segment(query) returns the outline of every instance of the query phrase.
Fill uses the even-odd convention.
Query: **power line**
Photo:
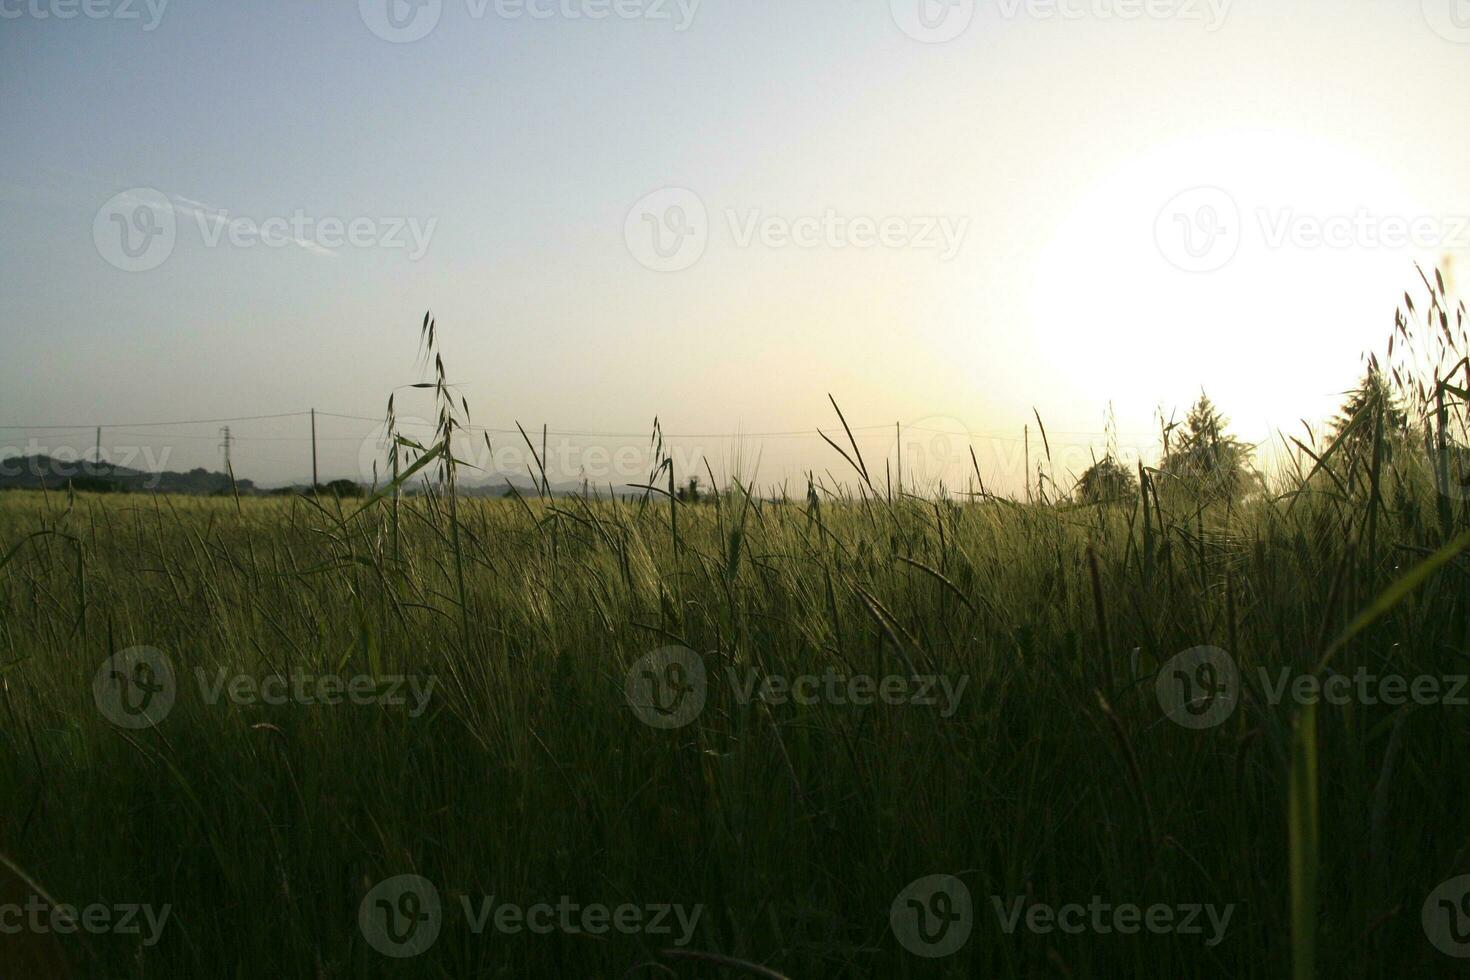
[[[761,438],[815,436],[819,435],[818,429],[757,432],[711,433],[661,433],[666,438]],[[548,435],[596,438],[648,438],[653,434],[649,431],[631,432],[562,430],[547,429]],[[513,435],[519,435],[521,430],[513,428],[500,428],[468,425],[461,427],[463,431]],[[358,421],[383,422],[383,418],[375,418],[326,412],[318,412],[320,416]],[[893,425],[888,423],[879,425],[853,426],[851,431],[891,430]],[[527,435],[535,435],[538,431],[527,430]]]
[[[309,411],[226,418],[190,419],[137,423],[103,422],[102,427],[109,429],[159,428],[168,426],[218,424],[305,417],[313,414]],[[717,433],[661,433],[666,439],[697,438],[714,439],[800,437],[816,437],[820,431],[813,428],[799,430]],[[593,438],[651,438],[651,431],[629,432],[547,429],[547,435]],[[94,429],[94,424],[79,426],[53,425],[0,425],[0,430],[37,431],[77,431]],[[466,425],[461,431],[509,435],[520,435],[520,429]],[[319,416],[354,421],[382,423],[384,419],[349,414],[320,411]],[[850,427],[855,432],[892,430],[895,426],[887,424]],[[904,427],[909,430],[941,432],[948,431],[919,427]]]
[[[311,414],[304,411],[298,412],[226,418],[175,420],[158,422],[128,423],[100,423],[105,428],[150,428],[174,425],[193,425],[230,423],[299,417]],[[97,423],[79,426],[55,425],[0,425],[0,429],[9,430],[65,430],[92,429]]]
[[[798,430],[713,433],[661,433],[665,439],[811,437],[821,436],[821,429],[811,428]],[[649,438],[651,431],[631,432],[567,430],[548,429],[547,435],[598,438]],[[961,436],[1007,439],[1018,442],[1022,440],[995,432],[965,429],[961,431],[913,425],[900,425],[903,432],[918,431]],[[497,434],[520,435],[520,429],[468,425],[461,427],[463,431]],[[384,419],[319,411],[320,416],[349,420],[382,423]],[[1099,437],[1107,434],[1101,431],[1055,430],[1048,429],[1049,435]],[[894,431],[896,425],[889,423],[849,427],[853,432]],[[1136,432],[1119,432],[1118,436],[1145,436],[1156,439],[1159,434],[1156,429]],[[829,432],[841,432],[840,424],[829,427]],[[540,431],[528,429],[526,434],[534,436]]]
[[[248,416],[123,423],[105,422],[100,425],[106,429],[118,430],[193,425],[222,424],[310,417],[313,412],[303,411]],[[823,433],[817,428],[791,430],[735,432],[660,433],[666,439],[745,439],[818,437]],[[546,429],[546,435],[562,437],[624,439],[649,439],[652,431],[608,431],[561,429]],[[1019,442],[1017,438],[1000,433],[965,429],[950,430],[924,426],[910,425],[898,427],[902,432],[921,432]],[[85,425],[0,425],[0,431],[83,431],[95,429],[96,423]],[[460,428],[465,432],[517,436],[522,432],[518,429],[467,425]],[[319,411],[317,415],[336,419],[383,424],[383,418]],[[852,433],[895,432],[893,423],[849,427]],[[1051,435],[1100,438],[1105,433],[1053,430]],[[251,440],[307,441],[308,437],[255,436]],[[1158,432],[1118,433],[1122,437],[1138,435],[1156,439]],[[833,433],[840,432],[840,426],[830,426]],[[339,437],[323,441],[346,441]],[[527,429],[527,434],[534,436],[536,431]],[[173,438],[189,438],[179,433]]]
[[[110,435],[177,440],[197,440],[202,441],[217,440],[217,435],[175,432],[137,432],[124,429],[108,430]],[[310,436],[255,435],[243,436],[236,434],[233,438],[236,445],[245,442],[252,443],[269,442],[292,443],[310,443]],[[344,436],[326,437],[319,437],[320,442],[362,443],[362,436]]]

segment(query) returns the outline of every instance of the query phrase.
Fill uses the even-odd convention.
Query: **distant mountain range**
[[[154,492],[203,495],[231,492],[229,476],[199,468],[186,472],[165,471],[160,473],[150,473],[102,462],[57,459],[43,455],[26,457],[13,457],[0,461],[0,489],[64,489],[69,485],[77,490],[100,492]],[[235,487],[242,494],[259,492],[251,480],[236,479]]]
[[[101,462],[72,460],[66,461],[43,455],[14,457],[0,461],[0,490],[64,490],[69,486],[77,491],[209,495],[238,493],[242,495],[278,494],[310,491],[309,483],[264,489],[248,479],[236,478],[232,487],[229,475],[198,468],[185,472],[168,471],[152,473]],[[509,495],[508,484],[524,497],[538,496],[538,486],[527,477],[515,476],[474,482],[460,480],[460,493],[465,496],[496,497]],[[368,488],[350,481],[339,480],[323,486],[342,496],[362,495]],[[551,496],[581,495],[585,489],[580,482],[550,483]],[[592,485],[586,491],[605,498],[609,493],[609,487]],[[618,496],[632,496],[641,492],[620,485],[616,489]],[[413,494],[421,484],[417,482],[406,493]]]

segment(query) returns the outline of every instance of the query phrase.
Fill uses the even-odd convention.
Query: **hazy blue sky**
[[[655,415],[674,433],[782,432],[835,424],[825,394],[834,393],[855,425],[915,424],[909,466],[939,471],[962,455],[960,431],[975,433],[990,478],[1015,483],[1022,428],[1038,409],[1058,445],[1097,446],[1110,399],[1126,444],[1146,440],[1157,409],[1182,411],[1204,385],[1250,438],[1324,414],[1357,373],[1360,353],[1385,341],[1397,297],[1414,282],[1411,262],[1466,252],[1470,206],[1463,100],[1470,87],[1470,2],[1343,3],[1338,0],[1018,0],[710,1],[556,0],[525,4],[450,0],[326,3],[87,0],[0,0],[0,337],[0,425],[123,423],[305,411],[380,417],[389,389],[418,379],[413,361],[422,312],[437,312],[449,367],[484,426],[644,433]],[[237,471],[265,482],[309,473],[304,419],[235,424]],[[216,424],[106,431],[108,448],[148,447],[172,468],[218,464]],[[841,462],[814,437],[747,438],[739,447],[765,480]],[[358,475],[370,423],[322,419],[323,476]],[[568,439],[564,469],[627,483],[618,467],[584,455],[594,440],[611,454],[642,439]],[[0,450],[87,448],[92,433],[0,429]],[[724,471],[733,443],[701,435],[678,444]],[[219,212],[275,229],[273,245],[222,230]],[[174,227],[171,249],[144,233],[164,207]],[[1417,223],[1417,244],[1391,248],[1396,224]],[[864,450],[881,459],[894,438],[865,433]],[[330,224],[357,221],[357,242],[337,243]]]

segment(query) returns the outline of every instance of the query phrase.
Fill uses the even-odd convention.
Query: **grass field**
[[[0,941],[14,977],[62,949],[77,976],[100,977],[1013,977],[1454,976],[1463,891],[1451,880],[1470,871],[1470,710],[1454,678],[1467,673],[1470,583],[1459,553],[1470,512],[1421,445],[1387,456],[1381,437],[1338,449],[1249,499],[1204,506],[1149,479],[1134,497],[1096,506],[870,492],[781,501],[730,491],[711,501],[466,500],[437,495],[359,501],[10,494],[0,497],[0,851],[9,867],[4,896],[113,912],[137,903],[139,929],[9,929]],[[1314,706],[1298,685],[1339,673],[1352,692]]]

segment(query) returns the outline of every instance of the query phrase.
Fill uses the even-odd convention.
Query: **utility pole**
[[[1025,427],[1023,431],[1025,470],[1023,474],[1023,480],[1025,487],[1028,503],[1031,499],[1031,490],[1029,482],[1029,422]]]
[[[229,426],[225,426],[220,430],[222,439],[220,446],[223,452],[225,474],[232,474],[231,463],[231,452],[232,438],[231,431]]]
[[[99,425],[96,430],[96,445],[94,459],[94,466],[100,469],[102,461],[101,448],[101,437],[102,427]]]
[[[313,479],[313,491],[319,485],[316,432],[316,412],[314,408],[311,409],[311,433],[312,455]]]
[[[901,422],[895,422],[897,449],[897,479],[900,498],[902,495],[903,491],[902,448],[902,431]]]

